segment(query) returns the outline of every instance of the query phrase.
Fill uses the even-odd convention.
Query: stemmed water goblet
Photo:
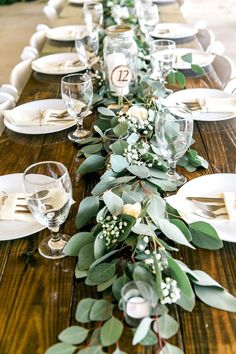
[[[43,162],[35,163],[26,169],[23,175],[23,186],[28,207],[35,218],[39,223],[47,227],[50,231],[51,235],[41,241],[38,248],[40,254],[45,258],[56,259],[64,257],[63,250],[65,245],[69,239],[69,236],[59,233],[60,226],[66,219],[69,213],[72,202],[72,188],[69,174],[66,167],[62,163],[54,161],[45,161]]]
[[[190,145],[192,139],[193,129],[193,120],[190,111],[183,107],[175,106],[172,107],[164,108],[158,115],[156,119],[155,126],[155,131],[156,145],[160,155],[163,159],[167,161],[168,165],[168,170],[167,175],[169,180],[176,183],[179,186],[183,184],[187,181],[186,177],[176,172],[176,166],[177,162],[184,154],[187,150]]]
[[[92,104],[93,96],[93,87],[91,77],[87,72],[83,74],[73,74],[64,76],[61,81],[61,90],[62,98],[65,104],[67,110],[70,115],[74,117],[77,121],[77,129],[74,131],[69,133],[68,137],[71,141],[79,143],[82,139],[89,137],[91,135],[91,131],[84,128],[83,123],[84,117],[87,115]]]
[[[174,41],[170,40],[166,40],[162,39],[164,40],[154,40],[150,41],[150,61],[152,73],[151,74],[151,78],[158,80],[162,83],[165,83],[165,80],[168,75],[171,71],[173,67],[175,60],[175,55],[176,45]],[[166,92],[171,91],[166,89]]]
[[[139,18],[139,23],[141,31],[143,32],[146,38],[147,43],[149,43],[151,39],[150,38],[150,33],[154,30],[156,26],[159,22],[159,13],[157,5],[153,5],[148,3],[142,3],[141,6]]]
[[[88,69],[89,70],[91,70],[91,66],[93,61],[96,57],[98,55],[99,45],[99,37],[98,32],[96,28],[88,28],[88,30],[84,33],[83,34],[79,33],[76,37],[75,42],[75,46],[79,59]]]
[[[88,28],[95,28],[98,30],[102,30],[103,26],[103,6],[101,2],[95,1],[86,1],[83,6],[83,10],[84,18],[86,24]]]

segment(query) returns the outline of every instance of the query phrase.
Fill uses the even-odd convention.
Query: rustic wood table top
[[[74,316],[78,301],[84,297],[97,297],[96,288],[84,286],[84,280],[76,281],[74,275],[75,258],[69,257],[55,261],[48,260],[40,256],[37,251],[38,242],[49,232],[45,230],[22,239],[0,242],[0,354],[42,354],[50,346],[58,341],[57,336],[66,327],[75,323]],[[80,202],[88,192],[93,182],[92,176],[76,180],[76,170],[80,162],[76,159],[77,148],[67,138],[67,131],[44,135],[26,135],[16,133],[6,128],[0,139],[0,175],[23,172],[27,166],[38,161],[53,160],[59,161],[67,166],[72,180],[74,197],[76,201],[64,226],[64,231],[72,236],[75,232],[75,216]],[[175,314],[181,326],[178,334],[172,339],[172,343],[178,345],[188,354],[236,354],[236,314],[226,312],[211,308],[198,301],[192,313],[176,309]],[[204,174],[224,172],[236,173],[236,120],[232,119],[220,122],[197,122],[195,126],[194,139],[196,140],[195,147],[199,153],[210,162],[209,170],[201,170],[190,174],[184,172],[190,180]],[[196,250],[180,248],[179,257],[193,269],[201,269],[209,274],[236,296],[236,244],[224,242],[224,248],[218,251]],[[33,72],[17,104],[48,98],[60,98],[60,76],[38,74]],[[213,69],[209,68],[207,74],[199,78],[188,78],[187,87],[221,88],[221,84]],[[60,16],[57,25],[70,24],[78,24],[81,17],[81,8],[77,6],[67,5]],[[177,3],[160,7],[161,22],[184,22]],[[139,353],[154,353],[155,349],[138,346],[132,347],[128,330],[121,341],[121,348],[130,354]],[[48,41],[41,55],[74,50],[72,44],[66,45]],[[181,44],[187,47],[196,47],[200,45],[195,38],[190,42]]]

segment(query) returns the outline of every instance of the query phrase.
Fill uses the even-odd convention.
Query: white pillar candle
[[[119,53],[115,52],[108,55],[106,60],[107,64],[108,73],[109,85],[111,91],[116,93],[119,96],[124,96],[128,94],[129,94],[129,83],[128,85],[123,87],[119,87],[115,86],[112,82],[111,75],[113,70],[117,67],[121,65],[127,66],[127,60],[124,54],[123,53]]]
[[[139,319],[149,316],[151,308],[150,304],[148,300],[138,296],[129,299],[126,306],[126,311],[127,315],[133,318]]]

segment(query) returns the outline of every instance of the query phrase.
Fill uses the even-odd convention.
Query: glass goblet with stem
[[[85,23],[86,23],[87,27],[91,28],[95,28],[100,31],[103,27],[103,6],[101,2],[95,1],[86,1],[83,6],[83,11]]]
[[[139,18],[139,23],[141,31],[143,32],[146,38],[147,43],[149,43],[151,39],[150,37],[150,33],[154,30],[156,26],[159,22],[159,11],[157,5],[153,5],[147,2],[145,3],[146,2],[142,3]]]
[[[31,212],[37,221],[48,228],[51,234],[40,242],[38,249],[40,254],[45,258],[56,259],[64,257],[63,250],[65,245],[69,239],[69,236],[59,233],[60,225],[64,223],[69,213],[72,202],[72,189],[70,177],[66,167],[62,163],[54,161],[46,161],[42,162],[36,163],[26,169],[23,175],[23,185],[27,203]]]
[[[166,108],[159,113],[156,119],[155,124],[155,133],[156,143],[159,155],[165,160],[167,161],[169,168],[167,174],[169,180],[173,182],[177,183],[177,185],[182,185],[187,181],[186,177],[176,172],[176,166],[177,162],[184,154],[190,145],[191,143],[193,131],[193,121],[192,116],[190,111],[184,108],[176,106]]]
[[[75,40],[75,47],[80,61],[90,70],[94,60],[98,54],[99,46],[99,37],[98,32],[95,28],[91,28],[86,31],[84,34],[78,33]]]
[[[83,74],[73,74],[64,76],[61,81],[61,90],[62,98],[65,104],[67,110],[70,115],[74,117],[77,121],[77,129],[74,131],[69,133],[68,137],[71,141],[79,143],[82,139],[89,137],[91,135],[91,131],[84,128],[83,123],[84,117],[87,115],[92,104],[93,96],[93,87],[91,77],[87,72]]]
[[[165,83],[165,80],[167,76],[171,71],[173,67],[175,61],[175,57],[176,45],[174,41],[170,40],[166,40],[162,39],[164,40],[154,40],[150,41],[150,61],[152,73],[151,74],[151,78],[155,79],[160,81],[160,83]],[[167,93],[168,93],[173,91],[165,89]]]

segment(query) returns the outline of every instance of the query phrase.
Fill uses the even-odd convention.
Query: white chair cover
[[[44,45],[46,41],[46,35],[45,31],[37,31],[31,36],[30,41],[30,46],[31,46],[37,49],[38,52],[40,52]]]
[[[6,93],[10,94],[13,98],[16,103],[19,97],[19,93],[16,87],[10,84],[2,84],[0,88],[0,92]]]
[[[214,60],[212,64],[215,71],[223,86],[224,88],[230,81],[230,80],[236,76],[236,69],[234,64],[230,58],[226,56],[218,55],[216,55]]]
[[[33,60],[37,58],[38,58],[39,54],[38,50],[35,48],[31,46],[27,46],[25,47],[24,47],[20,57],[23,60],[31,60],[29,59]]]
[[[50,23],[52,24],[57,20],[58,16],[56,9],[52,6],[51,6],[48,5],[43,8],[43,11]]]
[[[49,6],[50,6],[54,7],[57,12],[57,14],[59,14],[63,8],[65,4],[65,1],[63,0],[49,0],[47,4]]]
[[[15,66],[12,70],[10,76],[10,84],[16,87],[20,95],[29,77],[32,70],[31,69],[31,64],[32,60],[30,59],[31,60],[26,60],[22,61]]]
[[[230,80],[227,84],[224,89],[225,92],[229,93],[236,94],[236,78],[234,78]]]
[[[205,51],[211,46],[214,45],[215,41],[215,35],[213,31],[206,28],[198,28],[198,33],[196,34],[197,38],[200,43],[202,47]],[[196,24],[197,26],[197,23]]]

